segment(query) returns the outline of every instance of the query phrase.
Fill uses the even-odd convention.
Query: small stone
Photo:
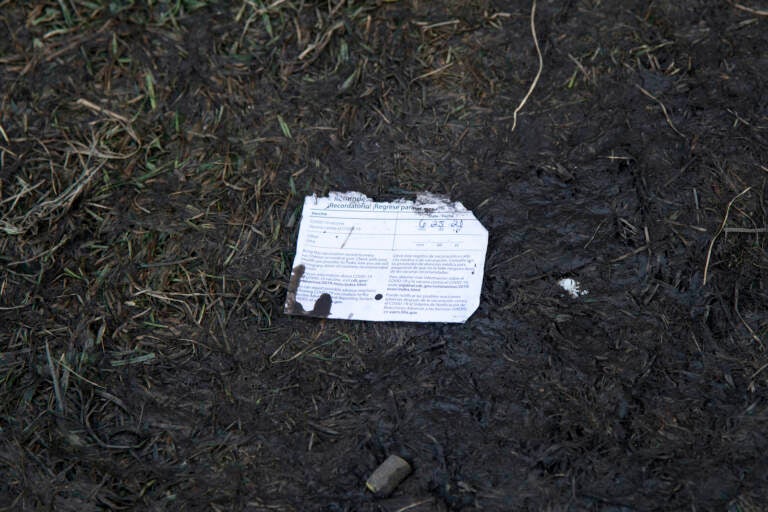
[[[366,482],[366,488],[379,497],[388,497],[402,481],[411,473],[412,469],[409,463],[402,458],[396,455],[390,455],[371,475]]]

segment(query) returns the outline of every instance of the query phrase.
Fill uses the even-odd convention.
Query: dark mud
[[[768,20],[757,3],[601,1],[538,2],[536,26],[544,58],[543,74],[512,132],[513,115],[537,71],[527,2],[185,2],[133,5],[72,2],[0,3],[0,267],[0,505],[9,510],[310,510],[349,511],[546,510],[761,510],[768,501],[768,378],[766,290],[766,180],[768,169]],[[356,190],[383,201],[426,189],[464,202],[490,231],[482,305],[464,325],[381,324],[323,320],[283,315],[302,197],[331,190]],[[410,461],[415,471],[385,500],[365,491],[366,478],[392,452]],[[565,276],[577,280],[589,293],[574,299],[556,283]]]

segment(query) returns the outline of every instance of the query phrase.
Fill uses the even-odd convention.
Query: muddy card
[[[309,196],[305,198],[294,263],[286,297],[285,310],[287,314],[354,320],[464,323],[479,306],[488,236],[488,232],[475,216],[460,203],[430,194],[419,195],[415,201],[376,202],[359,192],[331,193],[326,197]]]

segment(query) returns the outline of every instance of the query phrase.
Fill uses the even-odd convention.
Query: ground
[[[540,76],[529,1],[284,0],[116,2],[60,0],[0,3],[0,497],[5,510],[142,510],[357,511],[588,510],[592,511],[759,510],[768,502],[768,355],[766,179],[768,175],[768,5],[760,0],[537,1],[534,23],[543,63]],[[480,307],[466,324],[389,324],[290,317],[282,313],[304,195],[354,190],[384,201],[425,190],[447,195],[471,208],[491,233]],[[388,499],[371,496],[363,482],[392,452],[409,460],[415,470]],[[589,293],[573,298],[556,283],[572,277]]]

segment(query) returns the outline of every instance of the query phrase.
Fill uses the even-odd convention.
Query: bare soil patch
[[[767,334],[768,21],[759,2],[539,0],[535,23],[544,64],[540,79],[515,121],[514,114],[539,69],[527,1],[397,1],[93,2],[61,0],[32,2],[0,1],[0,467],[0,506],[7,510],[291,510],[360,511],[537,510],[649,511],[654,510],[760,510],[768,500],[768,377]],[[375,324],[290,317],[283,313],[302,198],[331,190],[356,190],[383,201],[424,190],[448,195],[471,208],[491,233],[480,310],[464,325]],[[364,489],[367,476],[392,452],[406,459],[415,469],[390,498],[378,499]],[[561,278],[575,279],[589,294],[573,297],[557,284]]]

